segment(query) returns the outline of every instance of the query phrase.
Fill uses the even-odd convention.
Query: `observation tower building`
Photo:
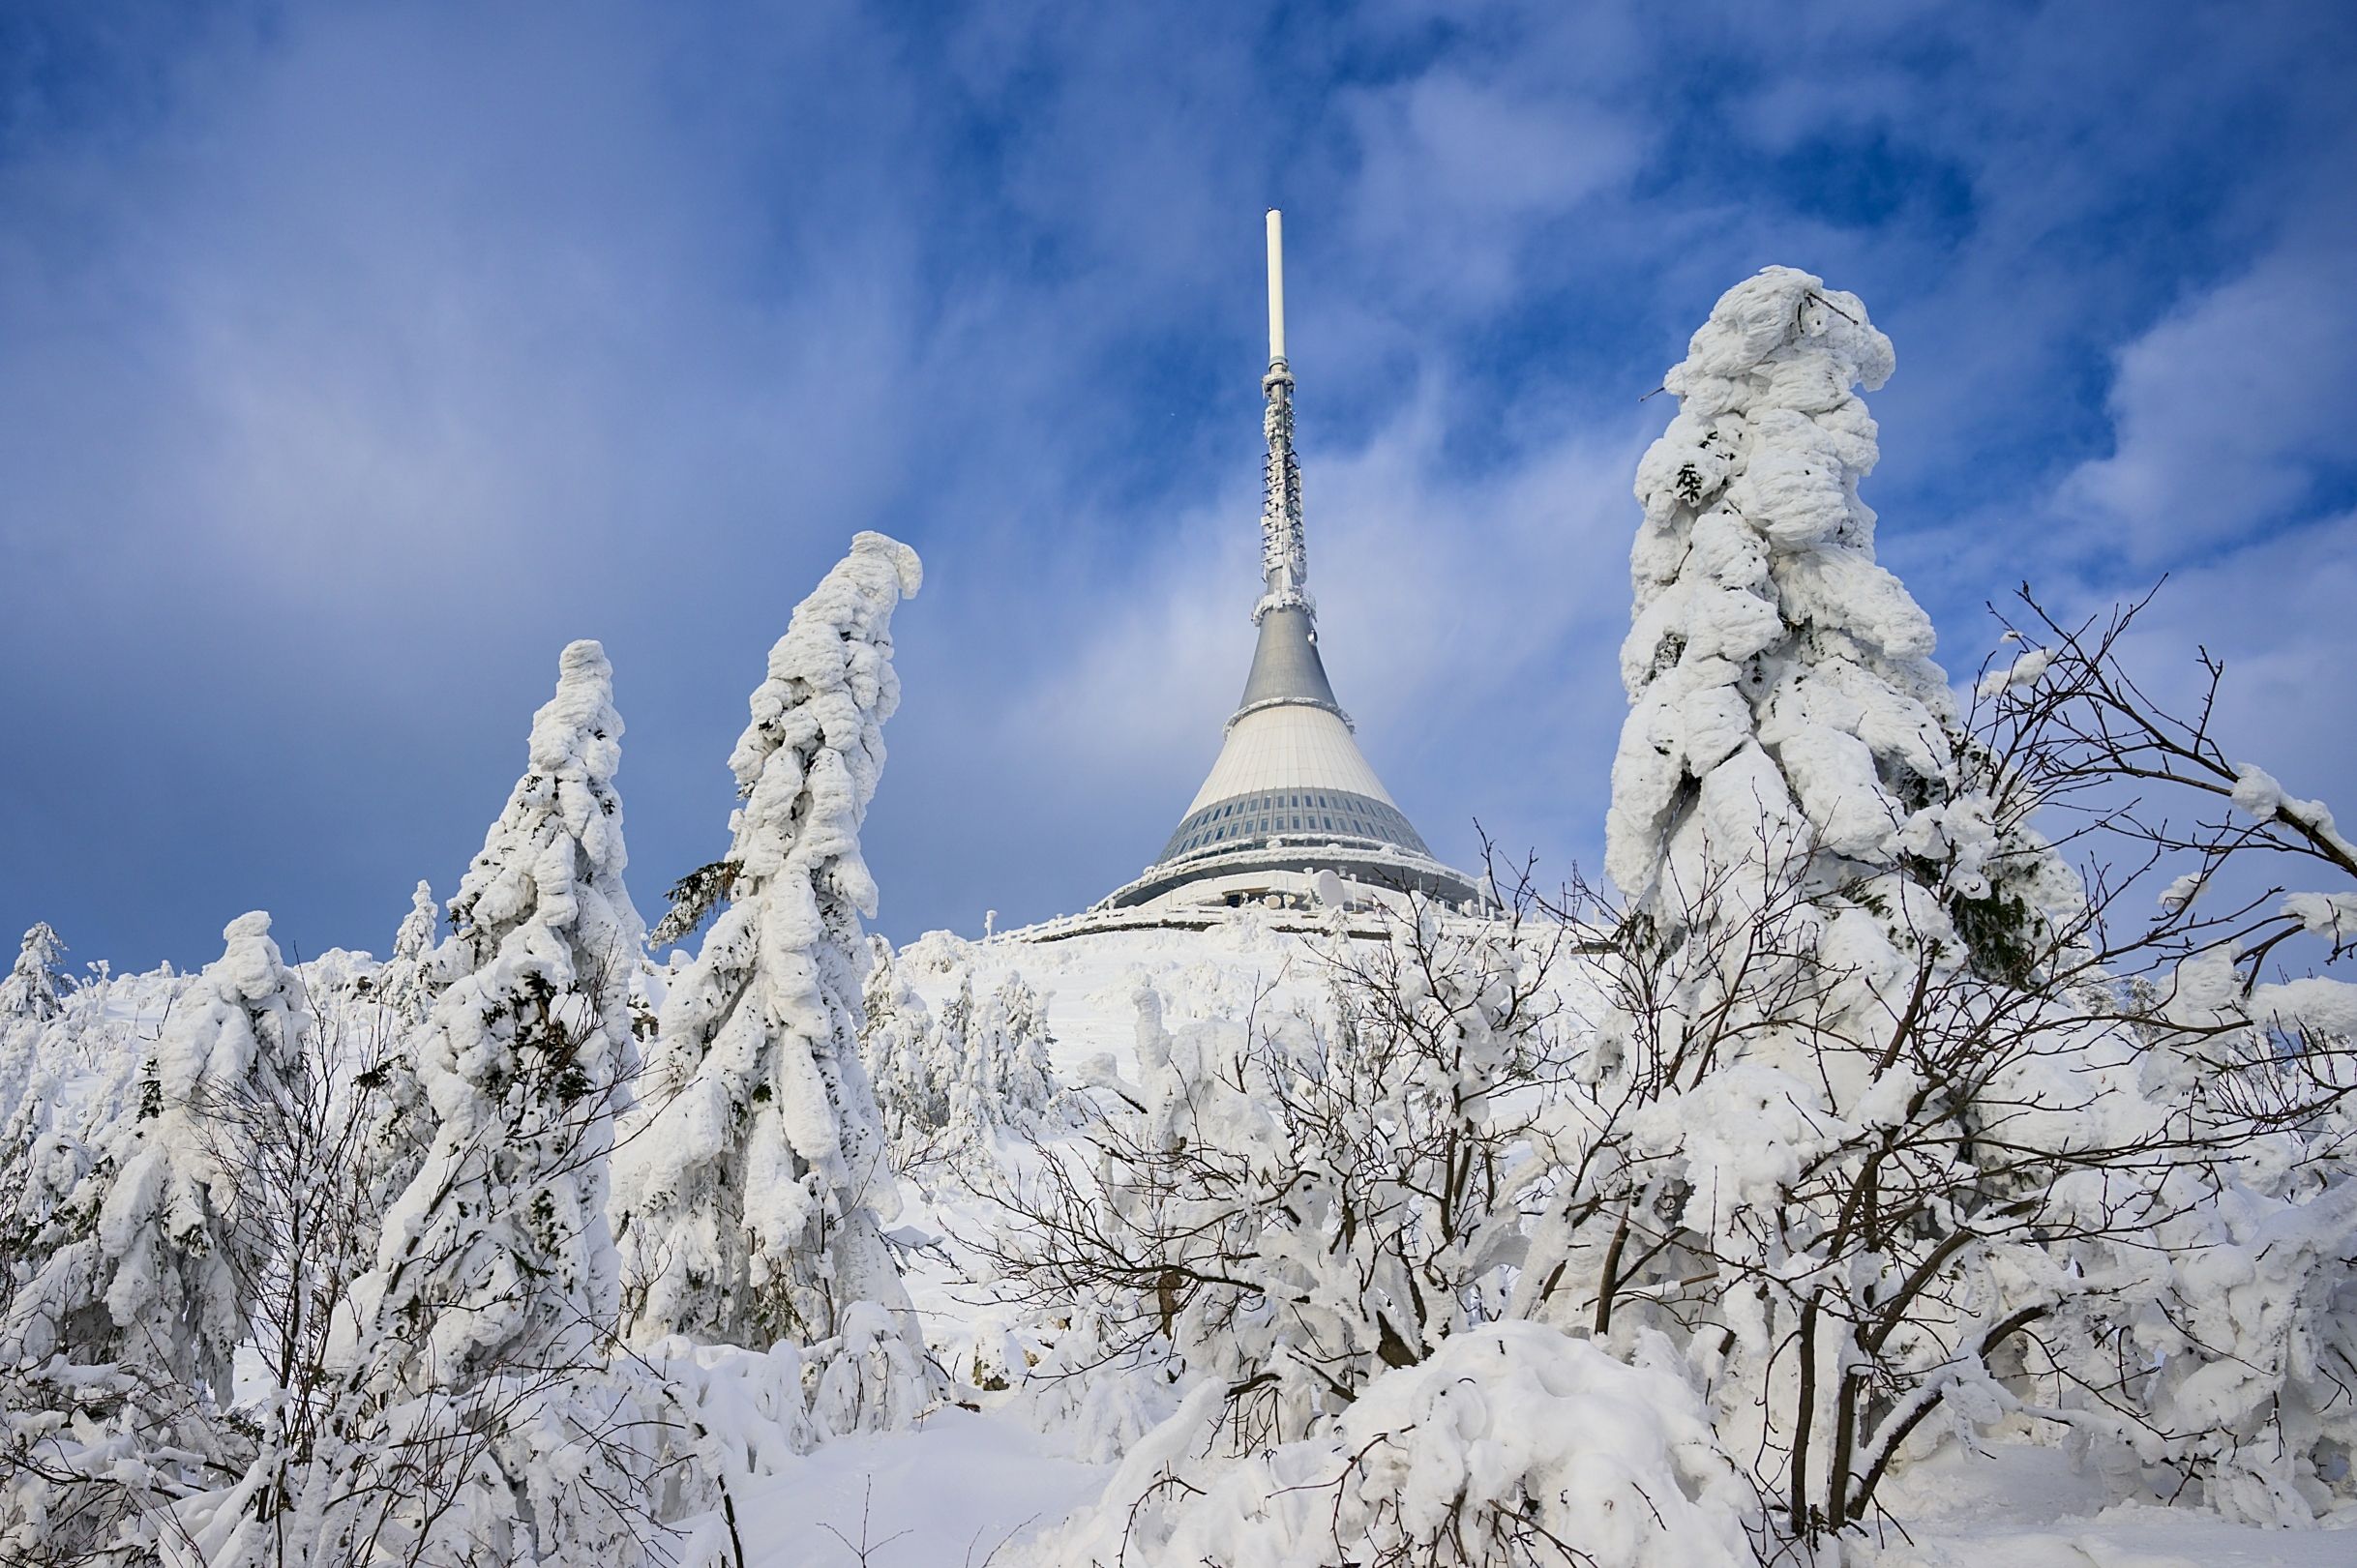
[[[1299,908],[1316,903],[1359,906],[1416,892],[1453,906],[1479,903],[1479,883],[1436,860],[1362,754],[1323,666],[1307,578],[1301,478],[1293,444],[1293,379],[1285,350],[1280,214],[1267,214],[1269,361],[1263,382],[1267,450],[1263,515],[1263,591],[1251,613],[1259,635],[1250,672],[1216,760],[1153,866],[1096,905],[1101,910],[1258,905]]]

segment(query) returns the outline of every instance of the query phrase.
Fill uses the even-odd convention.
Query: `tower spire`
[[[1265,592],[1252,613],[1256,625],[1273,608],[1296,607],[1314,617],[1314,606],[1306,592],[1306,560],[1301,478],[1293,444],[1292,376],[1285,352],[1281,212],[1270,208],[1266,216],[1267,233],[1269,366],[1263,379],[1267,450],[1263,518]]]
[[[1155,863],[1098,905],[1107,910],[1256,904],[1299,908],[1340,898],[1348,906],[1417,892],[1461,907],[1480,902],[1479,885],[1435,859],[1361,753],[1326,672],[1307,591],[1301,476],[1293,442],[1292,376],[1286,355],[1280,213],[1267,211],[1269,359],[1263,380],[1267,448],[1263,523],[1264,592],[1255,606],[1256,644],[1247,681],[1211,768]]]

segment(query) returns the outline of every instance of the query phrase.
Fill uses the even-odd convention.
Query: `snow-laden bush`
[[[1665,1343],[1649,1338],[1629,1364],[1546,1326],[1504,1322],[1457,1334],[1426,1361],[1382,1374],[1315,1435],[1233,1461],[1214,1460],[1226,1390],[1214,1380],[1198,1385],[1176,1415],[1132,1447],[1099,1503],[1031,1548],[1029,1560],[1044,1564],[1123,1564],[1135,1568],[1326,1568],[1345,1562],[1366,1568],[1737,1568],[1754,1561],[1745,1530],[1753,1494],[1715,1440],[1708,1417]]]
[[[1003,1181],[997,1196],[1011,1217],[985,1245],[1013,1287],[1043,1303],[1066,1303],[1096,1323],[1101,1355],[1119,1362],[1149,1344],[1167,1344],[1177,1370],[1230,1389],[1226,1414],[1238,1449],[1301,1437],[1386,1368],[1420,1364],[1452,1335],[1505,1315],[1512,1275],[1556,1180],[1540,1150],[1565,1066],[1544,1001],[1553,943],[1507,923],[1461,927],[1425,910],[1372,949],[1340,944],[1328,957],[1332,997],[1322,1013],[1211,1019],[1170,1029],[1154,990],[1140,989],[1136,1080],[1102,1074],[1078,1136],[1086,1160],[1059,1150]]]
[[[899,1193],[858,1046],[867,948],[860,921],[876,909],[877,887],[860,855],[858,833],[884,761],[880,728],[899,703],[889,627],[893,609],[921,580],[914,551],[880,534],[860,533],[850,553],[795,610],[751,700],[751,719],[730,761],[741,793],[728,857],[681,885],[683,899],[731,901],[665,999],[637,1120],[618,1169],[632,1333],[764,1345],[787,1339],[806,1345],[843,1333],[853,1303],[880,1302],[901,1315],[910,1345],[922,1344],[880,1227],[896,1213]]]

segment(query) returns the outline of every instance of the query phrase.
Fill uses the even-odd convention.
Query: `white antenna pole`
[[[1269,356],[1272,365],[1286,360],[1285,343],[1281,214],[1276,208],[1267,211],[1268,291]]]

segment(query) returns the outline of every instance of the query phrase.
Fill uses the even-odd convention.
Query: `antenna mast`
[[[1306,564],[1301,478],[1293,444],[1292,377],[1286,357],[1284,331],[1281,214],[1274,208],[1267,212],[1268,284],[1269,366],[1263,379],[1267,447],[1263,521],[1265,593],[1253,611],[1256,624],[1272,609],[1294,606],[1312,614],[1315,609],[1305,591]]]

